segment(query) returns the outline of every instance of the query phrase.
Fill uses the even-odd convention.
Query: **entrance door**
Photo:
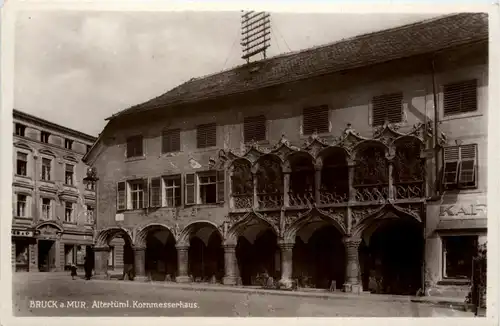
[[[38,267],[40,272],[49,272],[53,268],[55,268],[55,248],[54,241],[48,240],[38,240]]]

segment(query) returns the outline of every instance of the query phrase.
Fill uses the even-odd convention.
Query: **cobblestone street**
[[[199,291],[178,289],[164,286],[160,284],[111,280],[96,280],[86,281],[80,278],[72,281],[69,275],[61,274],[35,274],[20,273],[14,274],[13,287],[13,316],[181,316],[244,317],[248,316],[261,317],[388,317],[461,317],[472,316],[472,314],[448,308],[433,306],[429,304],[398,300],[391,301],[345,298],[340,297],[327,299],[323,298],[303,297],[299,294],[285,296],[270,294]],[[180,302],[188,308],[176,308],[143,307],[149,303],[170,303],[174,304]],[[91,306],[109,302],[124,305],[128,302],[128,307],[98,308]],[[36,300],[43,301],[44,306],[51,299],[50,305],[57,305],[57,307],[33,308]],[[68,301],[75,301],[72,307],[67,307]],[[83,301],[87,307],[81,307]],[[61,303],[66,307],[60,308]]]

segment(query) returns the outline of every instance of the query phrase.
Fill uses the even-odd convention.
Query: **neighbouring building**
[[[91,247],[93,242],[95,204],[95,184],[82,182],[87,168],[81,158],[88,152],[96,139],[89,135],[50,122],[15,109],[13,115],[14,130],[13,141],[13,186],[12,247],[12,266],[14,271],[38,271],[42,272],[61,271],[69,268],[73,264],[82,269],[86,255],[92,255]]]
[[[455,14],[356,37],[330,44],[243,65],[227,71],[191,80],[156,98],[113,115],[94,146],[84,159],[97,172],[98,205],[97,234],[94,250],[97,275],[109,273],[109,261],[116,261],[115,270],[132,263],[137,274],[159,280],[208,281],[248,285],[256,284],[267,274],[289,287],[294,279],[300,286],[386,293],[413,294],[422,289],[443,293],[463,290],[471,276],[472,256],[478,241],[485,241],[486,227],[488,68],[488,18],[486,14]]]

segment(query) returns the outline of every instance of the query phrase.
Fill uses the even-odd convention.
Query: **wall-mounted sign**
[[[487,205],[483,204],[456,204],[452,205],[444,205],[440,206],[440,217],[473,217],[486,216]]]
[[[124,214],[120,214],[122,213],[119,214],[115,214],[115,221],[124,221]]]
[[[27,237],[33,237],[33,232],[31,231],[24,231],[14,230],[11,232],[12,236]]]

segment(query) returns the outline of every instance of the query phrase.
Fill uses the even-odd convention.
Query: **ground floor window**
[[[26,269],[27,270],[29,263],[29,245],[27,242],[21,241],[17,241],[15,244],[16,251],[15,262],[16,266],[16,270],[22,269]]]
[[[442,237],[443,245],[443,278],[460,279],[470,279],[472,276],[472,263],[474,255],[477,249],[477,236],[448,236]]]

